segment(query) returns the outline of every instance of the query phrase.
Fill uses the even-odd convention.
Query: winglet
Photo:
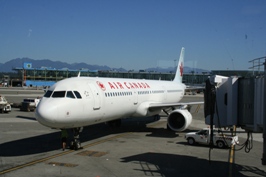
[[[185,49],[186,48],[182,47],[179,60],[176,71],[175,77],[173,81],[175,82],[179,82],[182,83],[183,72],[184,66],[184,61]]]

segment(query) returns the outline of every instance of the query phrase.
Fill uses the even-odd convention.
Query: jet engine
[[[177,109],[173,111],[169,114],[167,121],[167,124],[170,129],[174,131],[179,131],[177,132],[183,131],[191,124],[192,120],[192,116],[190,112],[186,109]]]

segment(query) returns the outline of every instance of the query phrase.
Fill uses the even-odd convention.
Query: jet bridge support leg
[[[262,160],[261,158],[262,162],[262,165],[266,165],[266,124],[265,126],[266,123],[265,124],[264,122],[266,122],[266,121],[265,117],[264,117],[263,124],[264,124],[263,129],[263,149]]]
[[[261,158],[262,162],[262,165],[266,165],[266,109],[265,109],[264,110],[263,125],[263,149],[262,160]],[[266,80],[265,81],[266,75],[266,61],[265,59],[264,66],[264,109],[265,107],[266,105]]]

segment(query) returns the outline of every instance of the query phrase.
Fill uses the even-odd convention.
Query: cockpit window
[[[54,92],[50,90],[49,90],[45,93],[44,97],[48,97],[47,98],[51,97],[51,94],[53,98],[63,98],[65,97],[74,99],[76,98],[80,99],[82,98],[79,92],[77,91],[54,91]]]
[[[67,91],[55,91],[52,96],[54,98],[61,98],[65,97],[65,92]]]
[[[75,97],[72,91],[67,91],[66,97],[69,98],[71,98],[75,99]]]
[[[52,93],[53,92],[49,90],[45,93],[44,97],[48,97],[48,99],[51,95]]]
[[[75,94],[78,99],[81,99],[82,98],[79,92],[78,91],[74,91]]]

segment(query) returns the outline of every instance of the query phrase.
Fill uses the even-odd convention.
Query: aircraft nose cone
[[[38,107],[36,109],[36,113],[35,113],[37,121],[42,124],[49,127],[53,127],[54,123],[55,124],[57,116],[57,106],[55,106],[47,105],[43,103],[39,103]]]

